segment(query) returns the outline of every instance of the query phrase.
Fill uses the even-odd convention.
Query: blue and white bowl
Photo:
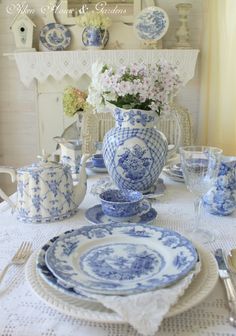
[[[143,214],[149,211],[151,207],[150,203],[144,198],[142,193],[137,191],[127,190],[122,190],[110,189],[100,194],[100,199],[102,207],[104,214],[112,218],[118,218],[123,220],[131,217]]]
[[[94,167],[97,168],[106,168],[104,161],[103,156],[102,154],[94,154],[92,157],[92,162]]]

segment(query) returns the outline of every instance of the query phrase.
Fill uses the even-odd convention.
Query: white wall
[[[34,161],[39,150],[37,101],[34,86],[28,89],[21,84],[15,63],[7,58],[2,56],[3,53],[14,51],[14,43],[12,34],[9,28],[13,17],[6,13],[6,8],[12,3],[16,3],[17,1],[2,0],[0,4],[0,71],[1,75],[0,80],[0,165],[9,165],[17,167],[28,164]],[[182,92],[179,97],[179,101],[191,111],[194,123],[194,129],[196,129],[197,121],[199,94],[199,76],[197,71],[195,77]],[[189,0],[188,3],[192,3],[193,7],[190,14],[189,23],[192,47],[200,49],[202,22],[202,0]],[[175,5],[180,2],[185,1],[169,0],[159,0],[159,5],[168,13],[170,20],[170,27],[163,41],[163,48],[173,48],[175,43],[175,32],[178,26],[178,14]],[[34,36],[34,46],[38,49],[38,39],[39,29],[43,26],[44,22],[40,10],[41,6],[45,5],[46,1],[28,0],[29,7],[36,9],[37,15],[32,18],[37,26]],[[2,188],[7,188],[7,192],[11,193],[13,189],[10,182],[10,179],[1,175],[0,178],[0,184]],[[123,48],[135,41],[131,29],[129,35],[125,36]],[[120,34],[113,26],[113,39],[118,39],[122,41],[124,34]],[[72,46],[77,49],[77,42]],[[143,5],[151,2],[146,0]],[[128,40],[126,36],[130,36]],[[112,35],[112,28],[110,34]]]

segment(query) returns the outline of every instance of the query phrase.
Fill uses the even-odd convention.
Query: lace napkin
[[[186,277],[182,279],[172,286],[170,287],[144,293],[126,296],[117,296],[90,294],[89,296],[96,299],[106,307],[113,310],[121,316],[123,320],[128,323],[141,334],[147,336],[155,335],[162,321],[172,306],[177,302],[179,297],[182,296],[194,277],[200,272],[201,266],[200,262],[198,262],[194,270],[189,273]]]

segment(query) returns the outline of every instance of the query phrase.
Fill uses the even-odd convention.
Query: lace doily
[[[67,75],[76,80],[80,79],[82,75],[86,74],[91,78],[91,66],[95,61],[99,61],[117,65],[125,65],[136,62],[139,63],[154,63],[158,60],[163,59],[175,65],[179,70],[180,75],[184,85],[194,76],[195,67],[199,50],[147,50],[144,49],[140,50],[98,50],[86,51],[87,50],[51,52],[17,53],[14,55],[20,74],[21,81],[28,87],[34,78],[41,82],[46,80],[50,75],[57,80],[60,80]]]

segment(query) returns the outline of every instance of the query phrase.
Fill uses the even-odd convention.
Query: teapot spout
[[[78,179],[79,180],[77,184],[74,186],[73,195],[74,202],[79,206],[81,204],[85,197],[87,189],[87,183],[86,164],[87,160],[91,157],[91,154],[84,154],[81,159],[80,167],[80,171]]]

